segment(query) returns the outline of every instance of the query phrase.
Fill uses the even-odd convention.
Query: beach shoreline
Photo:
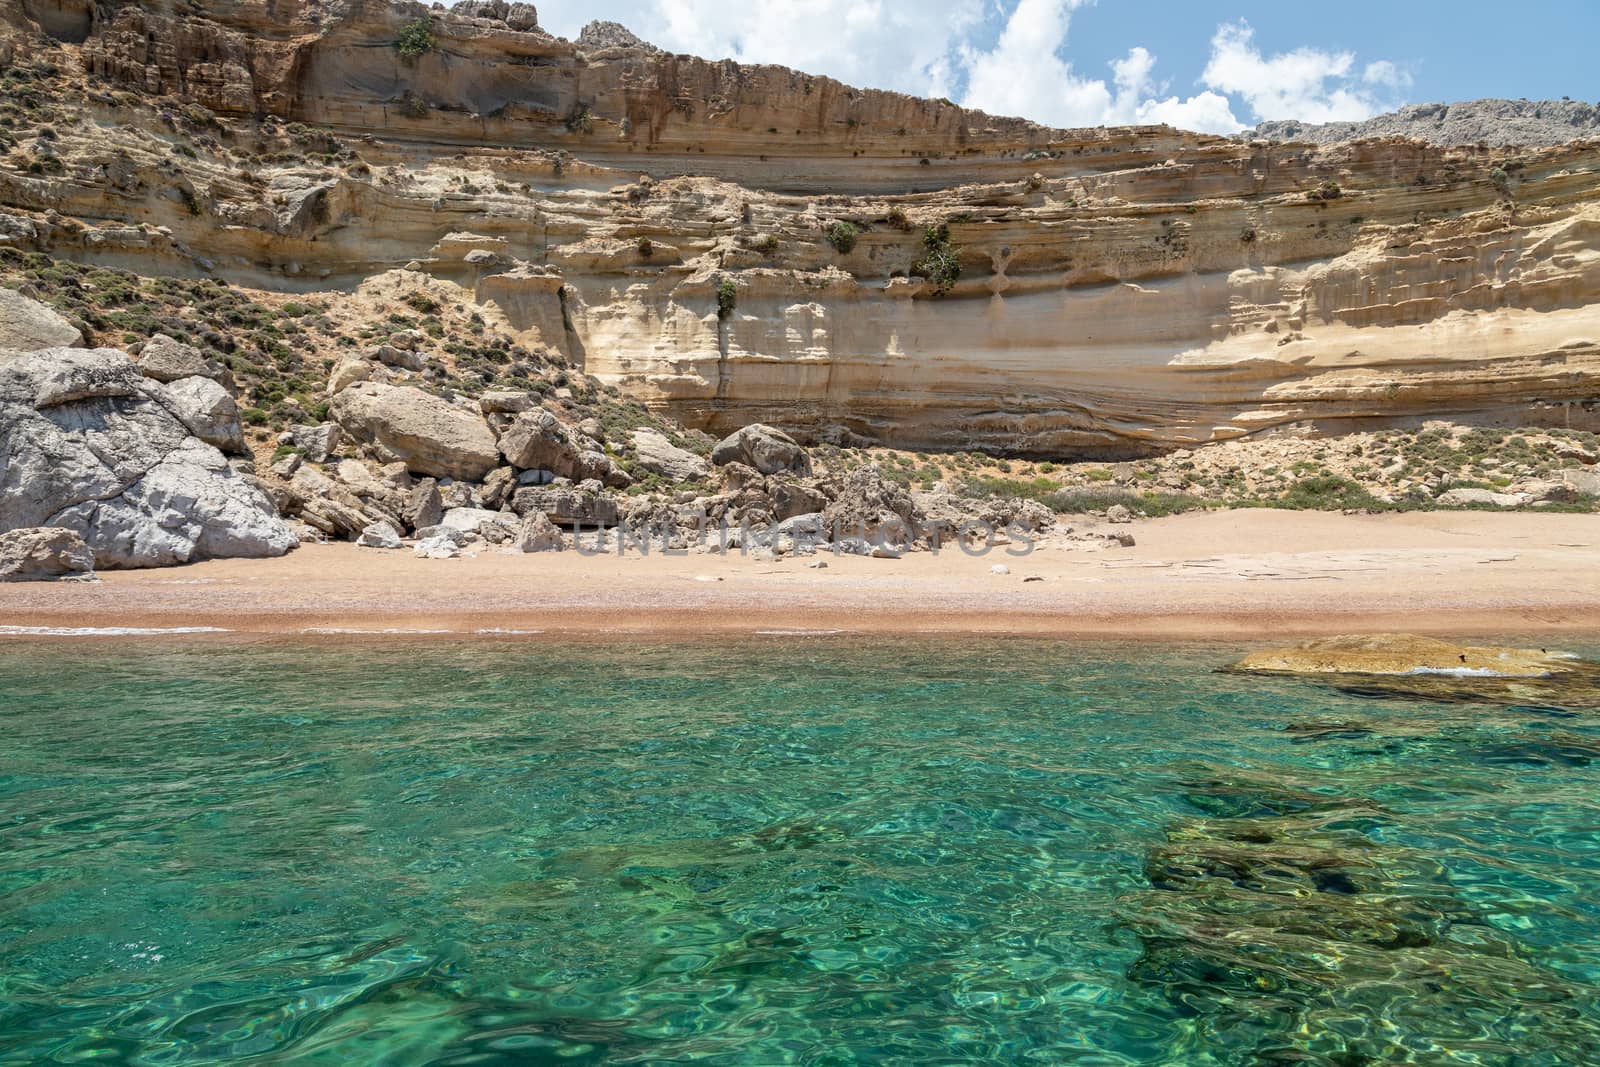
[[[1296,639],[1355,632],[1404,631],[1433,635],[1600,634],[1600,515],[1451,512],[1372,515],[1253,510],[1190,513],[1116,528],[1134,533],[1135,547],[1098,549],[1046,541],[1031,555],[1011,555],[1003,545],[977,557],[950,549],[889,560],[820,554],[766,561],[734,554],[593,556],[570,551],[524,555],[483,547],[473,559],[433,560],[340,544],[306,545],[277,560],[219,560],[160,570],[105,572],[97,583],[0,584],[0,634],[10,638],[77,636],[139,637],[141,631],[200,638],[233,635],[675,638],[846,634],[999,635],[1128,640],[1239,640]]]

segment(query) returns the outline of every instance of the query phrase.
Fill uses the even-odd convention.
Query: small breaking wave
[[[74,637],[127,636],[155,636],[232,633],[230,629],[211,627],[182,627],[160,628],[122,627],[63,627],[0,625],[0,636],[51,636]]]
[[[1550,671],[1534,675],[1499,671],[1489,668],[1451,667],[1441,668],[1419,666],[1400,673],[1413,676],[1429,675],[1468,678],[1543,678],[1552,676]]]
[[[459,632],[447,629],[416,629],[394,628],[377,629],[325,627],[302,628],[299,632],[304,635],[327,636],[413,636],[450,635]]]

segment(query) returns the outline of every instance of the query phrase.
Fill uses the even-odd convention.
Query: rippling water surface
[[[9,643],[0,647],[0,1062],[404,1064],[665,1063],[1580,1064],[1600,1061],[1600,717],[1515,687],[1488,701],[1407,698],[1213,673],[1237,649],[777,637],[715,646],[515,643]]]

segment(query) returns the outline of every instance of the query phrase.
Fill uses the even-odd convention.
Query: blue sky
[[[1196,3],[1157,3],[1144,0],[539,0],[541,25],[570,38],[590,19],[611,18],[670,51],[787,65],[857,84],[941,96],[987,110],[1065,126],[1164,121],[1189,128],[1225,133],[1270,117],[1315,121],[1366,117],[1405,103],[1483,97],[1577,98],[1600,103],[1600,79],[1591,54],[1600,40],[1600,0],[1425,3],[1386,0]]]

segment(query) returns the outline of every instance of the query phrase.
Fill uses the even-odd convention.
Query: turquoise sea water
[[[470,643],[10,643],[0,646],[0,1063],[587,1064],[1586,1064],[1600,1061],[1600,712],[1516,689],[1484,702],[1407,698],[1214,673],[1237,648],[777,637],[709,645]]]

